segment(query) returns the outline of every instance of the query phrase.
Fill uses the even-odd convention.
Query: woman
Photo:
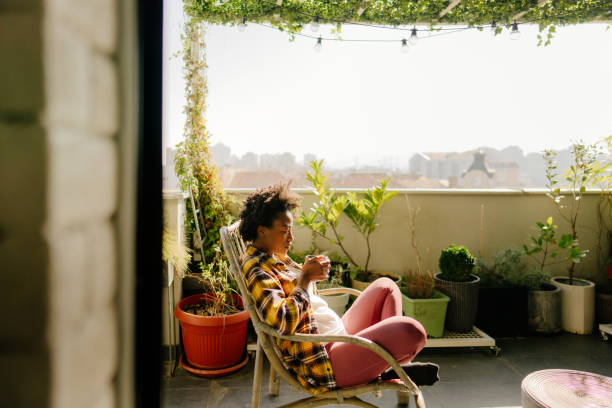
[[[394,282],[387,278],[378,279],[365,290],[340,319],[317,294],[315,282],[327,279],[330,266],[329,258],[322,256],[309,257],[301,266],[292,261],[287,254],[294,239],[292,232],[293,220],[292,211],[298,207],[300,196],[289,191],[289,184],[280,184],[258,190],[250,194],[240,215],[241,220],[240,231],[242,238],[250,243],[242,263],[242,271],[258,308],[266,323],[274,327],[280,334],[352,334],[372,340],[385,348],[402,364],[410,362],[425,345],[426,335],[423,327],[417,320],[402,316],[401,294]],[[339,342],[326,344],[297,342],[278,340],[284,360],[304,387],[313,389],[317,393],[338,387],[342,388],[368,383],[383,373],[389,366],[384,360],[374,353],[359,346]]]

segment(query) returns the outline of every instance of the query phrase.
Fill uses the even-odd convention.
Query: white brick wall
[[[116,308],[118,250],[116,228],[119,182],[119,155],[118,138],[120,102],[117,50],[118,28],[118,0],[0,0],[0,56],[0,152],[0,297],[3,301],[0,316],[6,330],[0,330],[0,366],[8,374],[3,380],[2,406],[69,408],[73,407],[104,408],[115,406],[119,348],[118,315]]]
[[[51,373],[51,388],[50,407],[109,407],[115,404],[114,379],[118,364],[118,323],[114,300],[117,277],[117,254],[114,221],[118,199],[118,149],[116,137],[119,124],[118,69],[115,58],[117,31],[116,0],[45,0],[46,12],[44,19],[44,54],[46,109],[43,119],[47,130],[47,219],[43,233],[49,248],[49,338]]]

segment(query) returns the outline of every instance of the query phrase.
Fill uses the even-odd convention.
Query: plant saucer
[[[218,369],[208,369],[198,368],[191,365],[186,360],[185,356],[186,355],[182,354],[180,360],[180,364],[185,370],[194,375],[207,378],[213,378],[228,375],[238,370],[243,367],[248,363],[249,359],[248,353],[245,353],[244,359],[235,365]]]

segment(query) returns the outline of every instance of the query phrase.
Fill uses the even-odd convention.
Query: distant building
[[[304,153],[302,164],[307,167],[308,167],[310,162],[318,160],[317,159],[316,155],[310,153],[306,153],[305,155]]]
[[[440,180],[444,180],[444,183],[448,184],[450,180],[459,180],[461,176],[461,169],[467,168],[472,161],[472,156],[469,152],[459,153],[418,153],[412,156],[409,161],[409,167],[410,173],[421,175],[429,179]]]
[[[213,160],[218,167],[229,165],[231,164],[232,160],[231,150],[230,147],[222,143],[218,143],[210,147],[210,152]]]
[[[469,168],[462,173],[463,182],[466,188],[490,188],[495,184],[493,180],[495,176],[495,170],[489,168],[485,161],[485,154],[482,150],[478,150],[473,155],[473,160]]]

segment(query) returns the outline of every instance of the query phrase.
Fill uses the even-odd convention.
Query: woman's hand
[[[315,282],[328,279],[331,264],[329,259],[324,255],[317,255],[315,256],[307,256],[307,257],[302,267],[302,274],[298,280],[298,285],[307,290],[311,281],[315,281]]]

